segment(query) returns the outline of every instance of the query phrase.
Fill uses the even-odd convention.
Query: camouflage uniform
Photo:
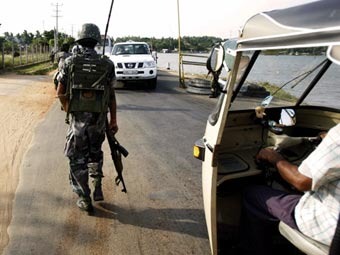
[[[71,54],[71,53],[63,51],[59,51],[61,52],[56,53],[56,57],[58,65],[58,69],[56,73],[55,73],[53,78],[55,86],[55,89],[57,89],[57,87],[60,81],[61,77],[61,76],[60,72],[64,65],[65,61],[65,59],[72,55]]]
[[[88,184],[88,174],[92,177],[103,177],[102,169],[103,161],[103,153],[101,149],[102,144],[105,138],[105,117],[103,114],[83,112],[75,112],[72,116],[67,136],[65,148],[65,155],[69,158],[70,168],[70,180],[74,191],[79,195],[90,196],[90,190]]]
[[[89,175],[95,179],[101,181],[101,177],[103,177],[102,167],[103,163],[103,153],[101,149],[102,144],[105,138],[105,133],[107,112],[100,113],[82,112],[72,112],[71,117],[70,126],[67,135],[65,149],[65,155],[69,158],[70,172],[70,183],[74,191],[80,196],[89,197],[91,192],[88,183]],[[67,84],[68,75],[68,68],[75,56],[72,56],[66,59],[65,64],[61,71],[61,83]],[[92,49],[87,49],[82,53],[89,57],[98,54]],[[113,64],[109,59],[107,64],[112,66],[112,72],[108,75],[112,81],[114,77],[114,69]],[[114,98],[114,90],[112,86],[110,93],[111,93],[110,98]]]

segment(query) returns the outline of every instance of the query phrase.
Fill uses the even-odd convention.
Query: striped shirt
[[[300,173],[312,179],[312,186],[311,191],[306,192],[302,197],[295,209],[295,220],[300,231],[306,235],[322,243],[329,245],[331,242],[334,235],[340,210],[340,124],[338,124],[330,130],[327,135],[320,144],[302,163],[298,169]]]

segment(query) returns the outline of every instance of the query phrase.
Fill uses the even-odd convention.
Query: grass
[[[47,62],[49,59],[49,54],[45,53],[41,54],[40,53],[30,54],[26,55],[24,52],[21,56],[14,57],[10,54],[6,54],[4,55],[0,54],[0,71],[14,71],[19,74],[45,74],[57,67]],[[2,64],[2,63],[4,63],[4,70]],[[1,57],[4,56],[4,59]]]
[[[48,73],[51,71],[56,69],[57,67],[57,65],[56,64],[52,64],[49,62],[43,62],[45,63],[41,63],[33,65],[32,65],[25,67],[21,67],[17,69],[16,68],[16,73],[20,74],[39,75],[43,75]]]
[[[268,91],[269,91],[272,96],[274,92],[275,98],[283,100],[290,102],[296,102],[297,100],[298,99],[294,96],[290,94],[282,89],[278,90],[279,88],[280,87],[271,84],[267,82],[259,82],[258,85],[263,87]]]
[[[25,65],[30,64],[41,61],[50,59],[49,58],[49,55],[45,53],[46,54],[42,54],[38,53],[33,55],[31,54],[27,54],[29,55],[22,54],[21,57],[19,56],[13,58],[13,56],[9,54],[5,54],[4,56],[4,60],[5,66],[6,68],[10,67],[14,67],[20,65]],[[0,55],[0,60],[2,64],[2,55]]]

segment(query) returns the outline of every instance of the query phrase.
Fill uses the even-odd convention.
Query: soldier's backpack
[[[98,55],[94,55],[90,56],[86,55],[76,55],[73,59],[69,67],[69,77],[67,87],[67,91],[70,100],[68,112],[95,112],[99,113],[103,112],[107,112],[111,86],[109,76],[112,69],[112,62],[110,62],[106,56]]]

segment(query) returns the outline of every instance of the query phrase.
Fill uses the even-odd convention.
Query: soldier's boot
[[[79,198],[76,203],[79,208],[84,211],[91,212],[93,211],[93,207],[91,202],[91,198],[88,196],[86,196],[80,195]]]
[[[94,177],[94,180],[93,178],[92,182],[94,186],[94,188],[93,197],[94,201],[103,201],[104,199],[102,188],[101,181],[102,178],[100,177]]]

